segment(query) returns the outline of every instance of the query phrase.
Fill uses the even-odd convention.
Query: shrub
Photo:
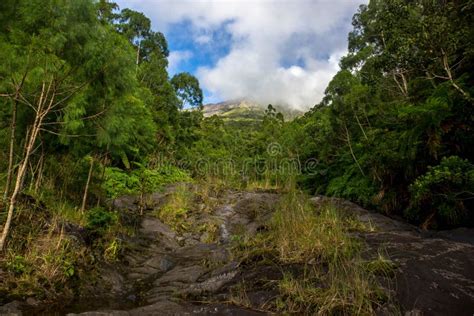
[[[191,181],[189,174],[183,170],[173,166],[164,166],[157,169],[149,169],[139,163],[135,164],[139,167],[131,172],[127,172],[117,168],[106,168],[105,179],[103,187],[108,197],[113,198],[123,195],[133,195],[149,193],[158,191],[168,184],[179,182],[187,182]]]
[[[406,216],[410,219],[419,222],[427,219],[434,219],[439,226],[454,226],[467,221],[472,223],[473,217],[468,211],[473,205],[468,205],[474,197],[474,166],[469,161],[456,156],[452,156],[443,158],[440,164],[434,167],[429,167],[427,172],[418,178],[410,187],[411,198],[410,205],[406,212]]]
[[[94,232],[101,233],[106,232],[109,227],[116,223],[118,219],[116,214],[99,207],[92,209],[88,211],[86,228]]]
[[[372,200],[376,192],[375,186],[370,179],[361,175],[358,169],[357,170],[353,165],[352,168],[347,168],[346,172],[342,176],[334,178],[329,182],[326,192],[327,195],[345,198],[355,202],[360,203],[365,206],[369,206],[372,204]]]

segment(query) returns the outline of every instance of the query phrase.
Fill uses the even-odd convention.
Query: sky
[[[339,59],[347,52],[347,36],[352,28],[351,21],[358,8],[365,0],[116,0],[121,9],[128,8],[142,12],[151,19],[153,29],[164,33],[168,41],[170,52],[168,68],[170,75],[181,72],[190,72],[198,78],[205,95],[204,103],[213,103],[235,99],[246,98],[262,104],[271,103],[303,110],[312,107],[322,99],[326,87],[330,80],[338,70]]]

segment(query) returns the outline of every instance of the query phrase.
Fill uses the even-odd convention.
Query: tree
[[[32,157],[39,147],[59,145],[58,140],[64,145],[73,144],[78,145],[76,151],[85,155],[93,148],[108,148],[118,156],[123,152],[133,152],[138,155],[138,149],[150,147],[155,129],[150,113],[141,100],[135,96],[139,91],[134,70],[134,63],[127,57],[132,55],[127,43],[120,35],[114,33],[107,25],[102,26],[99,21],[93,3],[87,0],[71,1],[40,1],[22,1],[9,4],[15,6],[15,18],[11,20],[8,29],[2,29],[2,53],[9,59],[9,64],[2,64],[0,85],[2,89],[1,96],[10,100],[12,112],[11,135],[11,149],[17,137],[24,146],[24,151],[17,150],[17,155],[21,155],[11,194],[7,184],[6,192],[9,196],[7,217],[0,240],[0,250],[4,247],[5,241],[9,231],[18,195],[22,189]],[[38,141],[43,134],[55,136],[56,140],[51,139],[46,143]]]
[[[181,110],[184,106],[197,107],[202,107],[203,95],[202,91],[199,85],[199,81],[195,77],[188,73],[178,73],[171,79],[171,83],[175,89],[176,93],[180,100],[180,106]]]

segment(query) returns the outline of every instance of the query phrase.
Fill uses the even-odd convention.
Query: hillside
[[[225,121],[229,121],[243,123],[252,124],[257,121],[259,121],[263,118],[267,105],[258,104],[258,103],[244,99],[239,99],[204,105],[203,109],[204,117],[210,117],[214,115],[222,117]],[[278,105],[274,105],[278,112],[282,113],[286,121],[291,120],[299,116],[303,115],[304,112],[299,110],[286,108]]]

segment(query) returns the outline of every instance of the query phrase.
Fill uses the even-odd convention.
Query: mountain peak
[[[228,119],[233,119],[245,117],[246,118],[253,118],[254,120],[262,118],[267,107],[267,105],[260,104],[254,101],[243,98],[231,100],[216,103],[203,105],[203,113],[206,118],[214,115],[221,116]],[[275,109],[283,114],[286,119],[292,119],[303,114],[301,111],[286,108],[278,105],[274,105]]]

